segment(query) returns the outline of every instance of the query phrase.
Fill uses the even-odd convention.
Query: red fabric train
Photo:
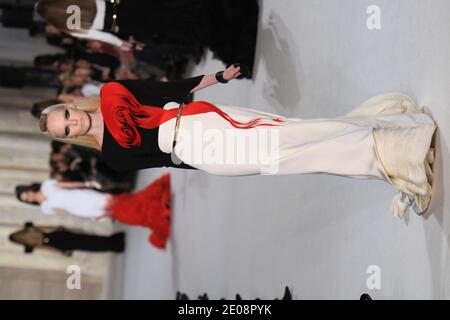
[[[149,228],[152,232],[149,237],[149,242],[158,248],[163,249],[166,247],[166,243],[170,235],[170,226],[171,210],[170,205],[171,197],[170,174],[167,173],[142,190],[134,193],[125,193],[113,196],[107,207],[110,217],[128,225],[140,226]]]

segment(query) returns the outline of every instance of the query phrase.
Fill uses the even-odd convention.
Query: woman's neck
[[[90,117],[91,125],[89,130],[87,134],[94,136],[101,146],[102,144],[103,136],[104,124],[102,115],[100,111],[97,111],[92,113],[88,113],[89,117]]]
[[[37,202],[40,204],[46,200],[48,198],[41,192],[43,191],[39,191],[37,194]]]

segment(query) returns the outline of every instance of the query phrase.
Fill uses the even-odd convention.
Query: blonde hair
[[[101,150],[101,147],[95,137],[91,135],[85,135],[73,137],[63,138],[56,137],[48,131],[47,124],[48,114],[53,111],[65,108],[67,104],[57,104],[48,107],[42,111],[39,121],[39,127],[42,132],[54,140],[70,144],[74,144],[99,150]],[[92,113],[97,111],[100,107],[100,97],[94,97],[78,100],[73,103],[77,109],[82,110],[88,113]]]

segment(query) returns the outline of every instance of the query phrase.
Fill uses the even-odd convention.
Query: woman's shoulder
[[[51,203],[48,198],[47,200],[43,201],[40,206],[41,212],[45,215],[53,215],[54,213],[53,208]]]
[[[44,180],[41,185],[41,192],[45,194],[52,190],[52,189],[56,188],[56,186],[57,180],[53,179],[46,179],[48,180]]]

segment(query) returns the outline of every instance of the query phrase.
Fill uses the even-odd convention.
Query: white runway
[[[432,210],[425,218],[410,213],[407,223],[392,216],[389,209],[395,192],[390,185],[381,181],[365,181],[322,175],[235,177],[219,177],[200,172],[171,169],[174,198],[173,234],[166,252],[157,251],[147,243],[148,230],[128,227],[128,240],[123,271],[123,299],[173,299],[177,290],[187,293],[192,300],[205,292],[213,299],[224,297],[232,300],[237,292],[248,299],[281,297],[285,286],[290,286],[295,299],[357,299],[365,291],[375,299],[450,299],[450,185],[449,145],[450,137],[450,0],[376,0],[381,10],[381,30],[367,30],[367,9],[374,1],[360,0],[262,0],[255,79],[215,85],[198,93],[195,99],[205,99],[218,104],[237,105],[304,119],[342,116],[368,98],[382,93],[401,92],[411,96],[419,106],[427,105],[438,125],[437,154]],[[224,67],[208,54],[202,63],[192,70],[192,75],[214,73]],[[380,289],[369,289],[366,284],[368,277],[367,268],[373,265],[380,267]],[[140,172],[139,189],[168,170],[153,169]]]

